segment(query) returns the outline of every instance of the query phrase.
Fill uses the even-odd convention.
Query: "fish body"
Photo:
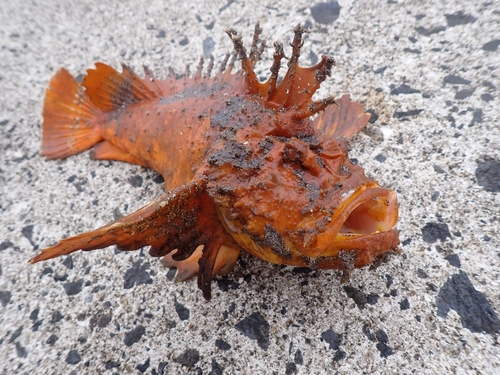
[[[41,154],[49,158],[63,158],[91,148],[91,158],[103,160],[119,160],[154,169],[163,176],[167,192],[138,211],[96,230],[62,240],[31,259],[31,264],[80,250],[88,251],[114,245],[123,250],[133,250],[150,245],[150,255],[161,257],[164,265],[178,268],[177,279],[182,281],[198,274],[198,283],[206,299],[210,299],[210,282],[216,274],[225,275],[232,269],[242,249],[263,260],[273,263],[322,269],[348,270],[381,262],[390,252],[398,252],[398,232],[394,229],[398,216],[396,192],[381,187],[365,175],[363,169],[348,159],[346,140],[365,126],[370,116],[346,94],[336,101],[331,98],[313,102],[312,97],[335,63],[333,58],[324,55],[316,66],[305,68],[298,65],[304,29],[297,25],[287,72],[279,84],[278,73],[284,53],[282,45],[276,43],[270,78],[264,84],[258,81],[253,68],[263,48],[257,45],[260,29],[257,24],[250,56],[246,51],[238,34],[233,30],[228,30],[236,51],[226,68],[227,58],[218,73],[211,77],[212,60],[206,75],[202,76],[202,63],[194,77],[155,79],[147,68],[143,79],[124,66],[121,73],[104,64],[97,63],[80,84],[63,68],[51,80],[46,93]],[[235,56],[241,59],[242,69],[233,75],[232,71]]]

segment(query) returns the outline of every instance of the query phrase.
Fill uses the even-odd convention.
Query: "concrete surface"
[[[500,374],[500,241],[498,237],[500,213],[500,128],[499,124],[500,6],[493,1],[339,1],[340,12],[334,3],[323,5],[306,1],[279,1],[262,5],[256,1],[127,1],[119,2],[47,0],[43,2],[3,0],[0,12],[0,374],[364,374]],[[302,64],[308,65],[323,53],[333,53],[339,63],[319,95],[349,93],[374,113],[374,123],[351,142],[351,156],[383,185],[398,191],[400,202],[400,228],[403,254],[372,272],[365,269],[355,271],[349,284],[340,285],[338,271],[311,272],[266,264],[246,255],[229,276],[213,282],[213,300],[205,303],[195,282],[172,283],[172,274],[144,252],[121,254],[112,249],[88,254],[78,253],[31,267],[26,261],[36,252],[63,237],[96,228],[122,214],[131,212],[158,196],[164,188],[152,171],[118,162],[95,162],[86,153],[60,161],[46,161],[39,157],[42,100],[47,83],[56,70],[63,66],[80,76],[97,60],[117,66],[123,61],[140,73],[143,63],[163,77],[169,66],[182,73],[187,62],[195,66],[201,55],[213,53],[218,62],[232,46],[223,29],[234,26],[249,42],[257,19],[270,39],[290,40],[293,28],[299,21],[313,28],[305,43]],[[268,48],[259,75],[266,76],[273,50]]]

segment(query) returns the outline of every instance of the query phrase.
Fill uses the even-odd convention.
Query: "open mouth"
[[[383,236],[391,236],[398,219],[398,206],[395,192],[378,186],[374,181],[347,193],[342,203],[331,220],[332,224],[326,231],[318,235],[316,246],[317,252],[316,256],[336,256],[340,250],[359,249],[366,247],[368,243],[380,241]]]
[[[396,193],[390,190],[379,188],[366,190],[360,195],[352,200],[345,211],[348,215],[340,228],[335,240],[342,240],[355,236],[373,234],[391,230],[397,222],[398,216]],[[353,209],[349,210],[353,205]]]

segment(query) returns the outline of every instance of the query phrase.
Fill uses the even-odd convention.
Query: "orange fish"
[[[202,60],[194,77],[177,78],[172,73],[165,80],[156,80],[147,68],[142,79],[124,65],[121,73],[102,63],[97,63],[80,84],[63,68],[52,78],[46,93],[43,114],[42,154],[49,159],[63,158],[91,148],[91,157],[100,160],[119,160],[154,169],[163,176],[167,192],[141,209],[96,230],[65,239],[41,252],[29,261],[34,263],[81,250],[88,251],[115,245],[121,250],[128,251],[150,246],[150,256],[161,257],[163,265],[177,268],[176,280],[185,280],[197,275],[199,287],[207,301],[211,296],[210,282],[215,276],[228,274],[233,268],[242,249],[261,259],[272,263],[320,269],[350,270],[368,265],[376,265],[392,252],[400,253],[398,233],[394,228],[398,218],[396,192],[381,187],[365,175],[363,169],[348,159],[346,140],[365,126],[369,118],[360,105],[344,95],[336,102],[332,97],[314,102],[312,96],[332,70],[336,60],[324,55],[318,64],[307,68],[297,65],[305,31],[300,24],[296,28],[286,74],[280,81],[278,74],[284,54],[283,45],[276,42],[269,80],[261,84],[253,69],[265,46],[263,41],[259,46],[260,27],[257,23],[250,53],[246,51],[240,36],[232,29],[227,31],[234,45],[232,57],[227,56],[217,73],[212,78],[213,57],[204,75]],[[232,70],[236,58],[241,59],[242,69],[233,75]]]

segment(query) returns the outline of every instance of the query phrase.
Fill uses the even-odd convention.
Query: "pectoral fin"
[[[370,117],[370,113],[364,113],[362,105],[356,102],[350,100],[350,96],[347,94],[336,100],[337,106],[329,106],[314,119],[314,126],[328,136],[332,136],[334,138],[344,137],[345,138],[350,138],[355,134],[363,129],[367,124]]]
[[[33,264],[45,260],[72,253],[79,250],[88,251],[104,248],[113,245],[124,251],[134,250],[150,245],[150,255],[157,257],[163,256],[176,249],[173,259],[179,261],[189,258],[199,245],[204,245],[203,254],[200,260],[199,284],[206,299],[210,299],[210,281],[214,274],[214,261],[220,248],[224,243],[233,244],[231,237],[224,231],[218,219],[216,210],[212,200],[206,191],[204,181],[194,181],[184,186],[165,193],[154,201],[135,212],[95,230],[64,239],[55,245],[43,250],[29,261]]]

